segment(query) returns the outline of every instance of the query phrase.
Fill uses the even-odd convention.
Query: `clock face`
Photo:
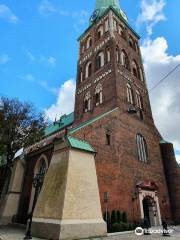
[[[91,23],[92,22],[96,20],[99,14],[99,10],[95,10],[90,18]]]

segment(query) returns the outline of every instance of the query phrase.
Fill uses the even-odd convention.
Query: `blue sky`
[[[85,29],[88,25],[88,20],[95,6],[95,1],[89,0],[84,1],[80,0],[73,1],[61,0],[46,0],[28,1],[8,0],[0,1],[0,95],[11,97],[16,97],[33,102],[39,110],[49,109],[47,111],[51,118],[54,119],[53,109],[60,114],[72,110],[73,102],[73,96],[75,85],[74,80],[76,75],[78,52],[78,47],[77,38]],[[180,36],[180,26],[179,28],[180,16],[179,12],[180,6],[180,0],[121,0],[120,3],[123,10],[127,13],[130,25],[141,35],[141,43],[148,85],[151,88],[163,75],[180,61],[180,46],[179,42]],[[180,137],[177,133],[178,127],[172,127],[174,119],[180,121],[180,112],[178,104],[176,110],[172,107],[178,96],[179,90],[172,97],[171,87],[177,89],[179,70],[172,78],[168,79],[168,84],[161,84],[158,89],[151,93],[151,97],[153,112],[156,122],[166,139],[175,142],[176,148],[180,150]],[[171,118],[171,125],[166,125],[162,120],[167,118],[167,111],[169,111]],[[161,98],[165,93],[168,97],[166,102]],[[164,107],[161,109],[157,109],[157,103]],[[154,54],[150,57],[152,50]],[[169,86],[171,80],[173,84]],[[67,104],[68,100],[72,104]]]

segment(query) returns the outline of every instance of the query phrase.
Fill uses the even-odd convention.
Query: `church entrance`
[[[147,219],[151,227],[152,226],[156,226],[156,212],[157,214],[156,204],[153,200],[152,198],[147,196],[147,198],[146,196],[143,200],[143,205],[144,219]]]

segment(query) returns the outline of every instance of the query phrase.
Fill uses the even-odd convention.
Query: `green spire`
[[[106,10],[107,8],[111,6],[116,9],[119,10],[120,8],[119,0],[96,0],[96,9],[98,9],[102,11]]]

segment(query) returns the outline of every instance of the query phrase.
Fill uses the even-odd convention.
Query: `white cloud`
[[[27,49],[24,49],[25,54],[30,61],[33,62],[37,59],[35,57],[32,53],[32,52]]]
[[[51,14],[57,12],[57,9],[56,8],[50,1],[46,0],[42,0],[39,6],[39,10],[40,14],[46,16]]]
[[[35,77],[31,74],[29,73],[27,74],[21,78],[29,82],[34,82],[35,81]]]
[[[57,88],[49,86],[48,82],[43,80],[41,80],[37,81],[38,84],[45,89],[50,92],[54,94],[57,94],[58,90]]]
[[[141,0],[141,12],[138,17],[137,21],[137,25],[144,23],[146,24],[146,28],[148,35],[151,35],[153,30],[153,27],[159,22],[166,19],[164,14],[163,11],[164,8],[166,4],[165,0]]]
[[[56,104],[53,104],[50,108],[45,110],[46,115],[50,120],[54,121],[55,118],[58,117],[63,114],[72,112],[74,110],[74,106],[75,88],[76,84],[74,79],[69,79],[71,80],[67,80],[60,88],[58,92],[58,96],[57,99]]]
[[[20,21],[19,20],[17,16],[13,13],[12,13],[11,9],[7,6],[3,4],[0,4],[0,18],[1,18],[11,23],[16,24]]]
[[[0,55],[0,65],[2,65],[7,64],[10,60],[10,58],[8,54],[2,54],[4,55]]]
[[[46,57],[42,55],[40,58],[40,63],[42,63],[46,64],[50,66],[55,66],[56,64],[56,58],[52,56]]]
[[[173,142],[176,149],[180,149],[180,134],[179,130],[180,116],[180,77],[180,68],[179,68],[162,83],[150,93],[151,104],[155,122],[163,137],[168,141]],[[161,79],[176,66],[180,63],[180,55],[173,56],[168,54],[168,44],[165,38],[160,37],[153,40],[145,40],[141,48],[144,61],[146,74],[149,88],[150,89],[159,82],[160,78]]]

